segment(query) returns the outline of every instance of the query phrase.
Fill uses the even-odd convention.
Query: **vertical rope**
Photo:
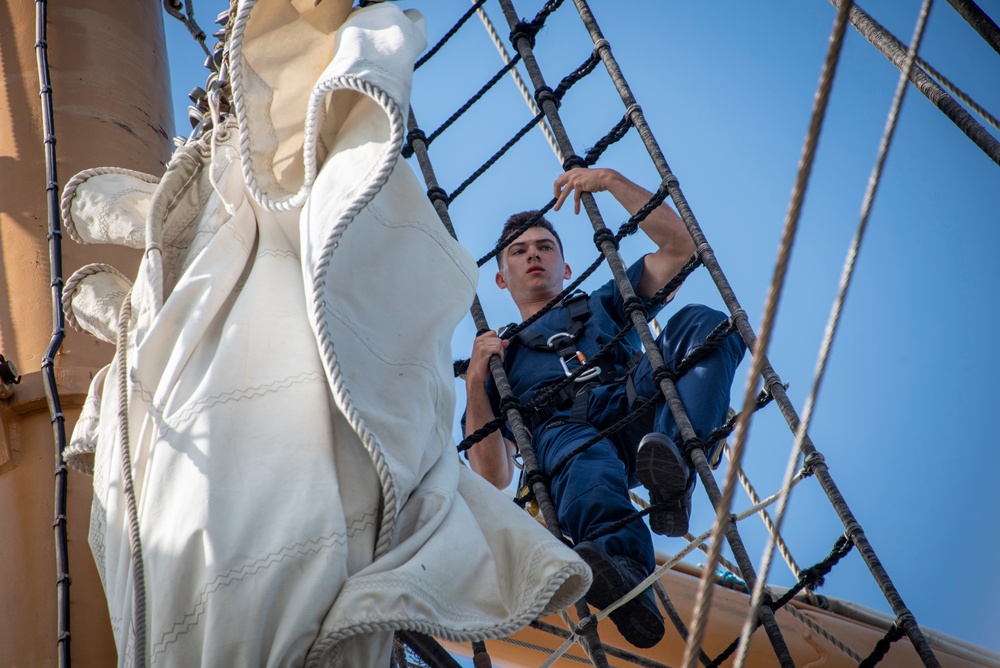
[[[126,505],[131,562],[133,570],[133,622],[135,635],[133,665],[137,668],[145,668],[147,643],[146,632],[146,592],[142,551],[139,529],[138,513],[133,479],[128,420],[128,363],[127,354],[129,325],[131,318],[131,290],[124,299],[120,310],[116,346],[118,405],[118,431],[120,451],[120,467],[122,479],[122,490]]]
[[[869,180],[863,202],[860,221],[846,258],[838,289],[838,293],[831,311],[820,350],[812,388],[806,400],[801,423],[796,431],[794,442],[786,470],[782,492],[776,513],[776,525],[780,530],[789,497],[787,486],[799,457],[803,438],[808,429],[819,390],[823,380],[834,338],[838,328],[843,307],[878,186],[895,130],[911,71],[914,66],[933,0],[924,0],[911,41],[905,65],[901,71],[876,158],[876,162]],[[744,627],[740,649],[734,666],[742,666],[745,661],[750,629]],[[775,542],[769,541],[765,549],[761,570],[765,579],[768,572]],[[759,601],[760,593],[755,591],[751,603]]]
[[[41,101],[46,179],[46,192],[53,332],[41,364],[43,384],[53,427],[55,445],[54,536],[55,548],[57,600],[57,666],[67,668],[71,665],[70,586],[67,528],[66,524],[68,473],[63,455],[66,445],[65,422],[55,376],[54,361],[65,335],[65,322],[62,300],[63,287],[60,208],[58,198],[58,182],[51,80],[47,52],[47,0],[36,0],[36,37],[35,48]]]

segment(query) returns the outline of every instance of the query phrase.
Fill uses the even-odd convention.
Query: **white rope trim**
[[[90,263],[75,271],[65,283],[61,300],[65,319],[71,326],[80,331],[85,331],[79,323],[71,306],[73,296],[80,283],[87,277],[103,273],[111,274],[123,280],[131,286],[131,281],[118,269],[110,265],[102,263]]]
[[[152,184],[159,184],[160,178],[138,171],[115,167],[98,167],[82,171],[73,176],[65,185],[60,203],[60,209],[65,229],[71,238],[78,243],[86,244],[76,228],[76,222],[72,215],[72,201],[79,186],[92,177],[107,174],[115,174],[133,177]]]

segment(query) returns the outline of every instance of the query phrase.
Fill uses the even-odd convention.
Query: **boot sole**
[[[665,445],[654,440],[644,443],[637,453],[636,474],[641,483],[649,492],[651,505],[657,505],[667,501],[677,501],[679,507],[654,510],[649,515],[650,528],[655,534],[676,537],[685,535],[688,530],[688,518],[686,510],[682,506],[687,488],[688,476],[684,466]]]
[[[619,599],[631,590],[632,586],[623,577],[617,566],[607,559],[604,554],[593,549],[585,544],[576,545],[576,551],[590,567],[593,573],[593,583],[586,595],[586,602],[597,609],[602,610]],[[655,646],[662,638],[665,631],[661,614],[648,609],[637,597],[610,613],[609,617],[627,642],[638,648],[649,648]]]

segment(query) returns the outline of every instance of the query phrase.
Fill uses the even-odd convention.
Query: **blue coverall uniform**
[[[644,353],[629,374],[637,396],[657,399],[654,411],[572,458],[568,464],[548,481],[561,529],[577,543],[605,527],[635,513],[628,490],[638,485],[634,470],[637,447],[641,437],[653,430],[665,434],[680,446],[679,432],[658,388],[654,385],[652,366]],[[532,443],[542,472],[548,472],[572,450],[629,414],[630,408],[625,382],[616,382],[591,389],[587,398],[587,422],[573,419],[569,405],[533,429]],[[677,390],[697,435],[703,439],[726,420],[734,374],[745,352],[745,344],[736,333],[676,381]],[[556,353],[535,350],[514,340],[505,353],[504,365],[514,394],[523,406],[541,389],[566,377]],[[656,340],[668,368],[674,369],[690,350],[699,347],[726,315],[702,305],[687,305],[671,317]],[[589,315],[576,341],[576,348],[590,359],[628,324],[622,297],[613,280],[588,295]],[[642,522],[635,521],[594,541],[610,555],[628,556],[650,572],[655,565],[651,534]],[[545,337],[566,331],[566,308],[559,305],[536,321],[529,329]],[[614,353],[614,365],[624,368],[641,347],[639,336],[633,329]],[[642,258],[626,270],[634,290],[644,270]],[[499,396],[491,378],[486,388],[495,413],[499,415]],[[695,483],[693,470],[688,487]],[[513,440],[508,430],[504,435]]]

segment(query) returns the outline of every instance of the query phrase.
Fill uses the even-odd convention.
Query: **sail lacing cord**
[[[63,455],[66,445],[65,417],[63,413],[55,373],[55,358],[65,337],[65,320],[62,302],[63,283],[60,210],[51,80],[47,52],[47,0],[35,0],[36,18],[36,36],[35,49],[39,81],[46,180],[46,193],[53,331],[41,365],[43,385],[52,422],[55,450],[54,520],[52,525],[54,533],[56,570],[57,612],[57,666],[67,668],[71,665],[70,587],[68,538],[66,526],[68,471]]]
[[[925,29],[933,0],[924,0],[916,24],[907,55],[906,63],[900,75],[863,201],[860,222],[851,243],[842,272],[837,295],[834,301],[821,345],[812,387],[807,397],[788,460],[781,494],[776,511],[774,536],[779,532],[783,521],[790,493],[789,482],[800,456],[802,442],[810,424],[815,404],[825,373],[834,338],[839,326],[843,307],[854,272],[857,257],[864,236],[881,175],[895,132],[898,116],[908,86],[908,82]],[[762,585],[769,572],[775,544],[773,537],[766,545],[760,568],[761,577],[751,596],[751,611],[761,604],[763,594]],[[741,668],[746,661],[750,635],[752,630],[749,616],[743,628],[739,650],[733,666]]]

